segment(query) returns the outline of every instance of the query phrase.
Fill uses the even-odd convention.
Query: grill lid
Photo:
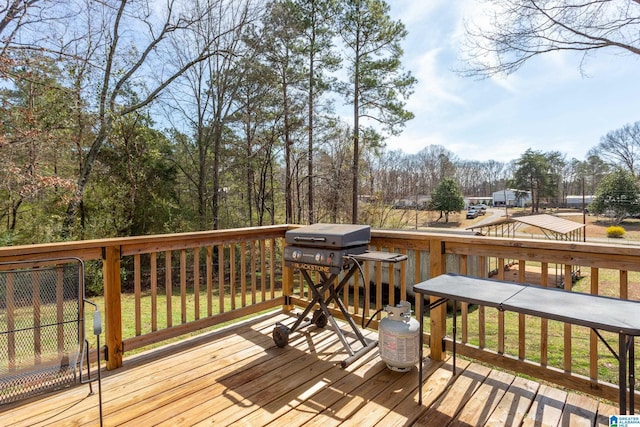
[[[286,244],[311,247],[336,248],[346,248],[355,246],[368,245],[370,242],[370,226],[366,225],[340,224],[322,224],[318,223],[287,231],[285,235]]]

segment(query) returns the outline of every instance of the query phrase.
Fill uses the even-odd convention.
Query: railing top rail
[[[176,250],[200,246],[251,240],[283,237],[286,231],[297,226],[285,224],[279,225],[180,233],[75,241],[4,247],[0,247],[0,262],[26,260],[36,260],[41,258],[62,257],[76,257],[85,261],[103,258],[103,247],[119,246],[122,255],[128,255],[169,250]],[[444,241],[446,250],[456,253],[463,253],[469,251],[491,255],[503,256],[513,248],[519,251],[533,250],[539,253],[570,252],[572,256],[601,258],[615,256],[618,261],[628,257],[627,262],[636,262],[639,258],[637,247],[605,243],[583,242],[573,242],[537,239],[520,239],[418,231],[414,230],[390,230],[372,229],[372,241],[396,241],[399,248],[403,243],[410,247],[414,246],[419,247],[431,240]]]
[[[638,246],[633,246],[594,242],[581,242],[540,239],[530,239],[469,235],[451,233],[409,230],[405,231],[399,230],[372,230],[372,239],[382,239],[416,241],[425,240],[443,240],[454,245],[464,244],[468,246],[471,242],[474,247],[491,249],[498,247],[508,247],[522,249],[549,250],[559,250],[586,253],[594,253],[638,256]]]
[[[0,262],[28,260],[36,260],[41,258],[62,257],[75,257],[85,260],[99,259],[103,258],[103,247],[120,246],[122,255],[193,247],[210,244],[226,243],[236,241],[282,237],[291,226],[285,225],[272,226],[252,227],[231,229],[157,235],[99,239],[67,242],[61,242],[4,247],[0,247]]]

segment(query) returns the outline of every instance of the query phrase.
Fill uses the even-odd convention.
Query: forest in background
[[[266,3],[256,0],[211,0],[158,2],[147,0],[73,0],[66,2],[16,0],[3,11],[0,30],[3,43],[0,52],[0,117],[0,174],[2,199],[0,245],[6,245],[240,227],[281,223],[356,222],[385,227],[385,212],[396,199],[430,194],[444,178],[454,178],[465,196],[485,196],[512,183],[528,154],[542,155],[549,180],[545,196],[550,204],[570,194],[593,194],[611,165],[625,166],[623,157],[616,155],[614,143],[633,144],[640,134],[637,123],[611,133],[584,160],[568,159],[560,152],[526,154],[510,163],[460,159],[442,146],[429,146],[415,154],[385,150],[385,137],[399,132],[413,114],[404,108],[416,79],[402,67],[402,41],[407,34],[403,24],[390,19],[388,3],[380,0],[282,0]]]

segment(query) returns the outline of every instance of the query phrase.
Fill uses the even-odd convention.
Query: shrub
[[[625,230],[623,227],[619,226],[611,226],[606,229],[607,236],[611,238],[623,238],[621,237],[625,234]]]
[[[97,261],[86,261],[85,264],[85,286],[86,296],[89,297],[100,296],[104,295],[104,285],[102,267],[101,263]]]

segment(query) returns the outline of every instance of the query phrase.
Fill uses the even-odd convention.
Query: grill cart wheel
[[[285,347],[288,343],[289,339],[289,328],[283,325],[279,324],[274,327],[273,333],[273,339],[276,345],[281,348]]]
[[[322,310],[323,309],[317,309],[314,313],[312,320],[312,323],[316,325],[319,328],[324,328],[327,324],[328,320],[327,317]]]

